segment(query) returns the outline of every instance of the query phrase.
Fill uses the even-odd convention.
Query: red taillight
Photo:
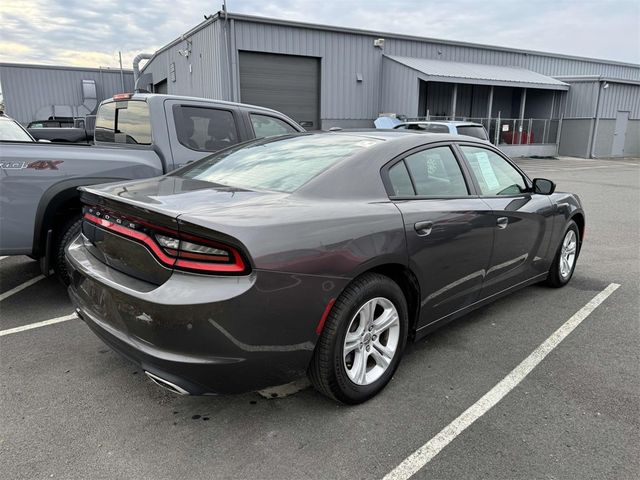
[[[241,273],[246,271],[246,265],[238,251],[230,246],[175,231],[162,227],[156,229],[163,233],[155,232],[150,234],[125,225],[143,224],[148,229],[155,229],[150,223],[129,219],[123,225],[121,220],[117,223],[108,218],[101,218],[91,213],[85,213],[84,219],[99,226],[144,244],[155,256],[159,261],[167,266],[189,271],[217,273]]]
[[[131,93],[121,93],[113,95],[112,99],[115,101],[129,100],[131,99],[133,94]]]

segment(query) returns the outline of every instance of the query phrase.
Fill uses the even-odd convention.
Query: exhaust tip
[[[147,371],[143,371],[150,379],[153,382],[157,385],[176,394],[181,395],[191,395],[188,391],[158,376]]]

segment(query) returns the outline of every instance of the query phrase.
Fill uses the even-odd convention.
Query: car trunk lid
[[[186,227],[178,220],[182,214],[199,211],[205,205],[221,212],[255,202],[259,199],[278,194],[240,190],[217,186],[208,182],[167,176],[148,180],[81,188],[84,211],[83,234],[88,239],[87,248],[100,261],[121,272],[144,281],[159,285],[165,282],[176,268],[202,273],[229,274],[240,274],[247,271],[249,264],[246,253],[238,240],[227,235],[222,231],[213,232],[207,229]]]

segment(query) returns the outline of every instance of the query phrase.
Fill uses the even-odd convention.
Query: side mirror
[[[37,142],[40,143],[52,143],[51,140],[45,139],[38,139]]]
[[[552,181],[547,179],[541,178],[534,178],[533,181],[533,192],[537,194],[550,195],[554,192],[556,188],[556,184]]]

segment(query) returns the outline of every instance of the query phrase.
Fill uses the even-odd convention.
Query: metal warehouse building
[[[94,112],[99,102],[120,92],[133,90],[133,72],[129,70],[120,70],[100,68],[85,68],[22,64],[0,63],[0,78],[6,113],[25,125],[32,121],[48,119],[52,117],[81,117]]]
[[[308,129],[339,127],[370,127],[381,113],[390,113],[415,118],[476,120],[485,124],[493,142],[500,144],[510,155],[640,156],[640,65],[401,35],[311,24],[219,12],[155,53],[142,70],[141,85],[153,91],[239,101],[275,108],[289,115]]]

